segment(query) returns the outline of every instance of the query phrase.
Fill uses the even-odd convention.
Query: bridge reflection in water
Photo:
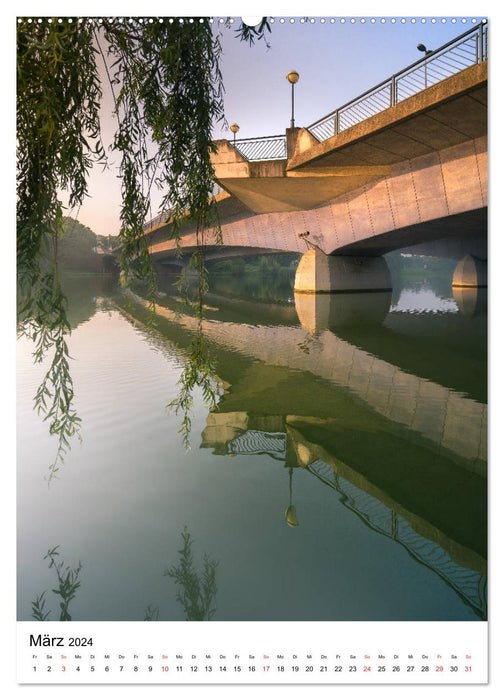
[[[298,443],[294,449],[308,457],[309,463],[301,466],[325,485],[333,489],[339,494],[341,503],[359,517],[366,526],[404,547],[410,556],[443,579],[474,612],[484,620],[487,614],[487,580],[485,560],[459,546],[454,542],[449,542],[427,523],[421,523],[410,514],[401,514],[401,509],[397,504],[391,505],[385,493],[380,493],[368,483],[368,493],[357,473],[352,474],[340,464],[340,470],[347,474],[347,479],[338,473],[338,468],[310,454],[306,444]],[[287,428],[288,433],[271,433],[250,429],[226,443],[227,455],[260,455],[267,454],[278,461],[287,461],[287,441],[300,436],[294,430]],[[211,429],[204,433],[203,447],[216,446],[207,441]],[[221,444],[220,453],[224,453]]]
[[[459,313],[413,314],[398,310],[390,314],[390,294],[361,294],[295,299],[300,324],[289,323],[285,309],[280,324],[270,318],[267,324],[231,321],[234,304],[211,297],[204,327],[226,389],[217,410],[208,415],[200,446],[221,455],[268,455],[285,466],[291,494],[285,515],[288,525],[303,525],[302,516],[296,516],[296,473],[304,471],[335,491],[343,505],[354,513],[366,526],[404,548],[412,558],[439,576],[480,618],[486,619],[486,476],[485,317],[479,314],[485,305],[483,298],[455,300],[464,306]],[[171,308],[169,298],[156,311],[169,322],[160,328],[169,336],[171,328],[194,329],[194,318]],[[463,349],[462,337],[469,343],[480,344],[479,358]],[[246,361],[236,373],[231,367],[229,353]]]

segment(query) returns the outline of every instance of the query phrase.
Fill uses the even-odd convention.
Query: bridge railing
[[[147,231],[154,227],[158,225],[166,222],[170,220],[171,214],[171,209],[169,208],[164,210],[159,214],[155,217],[145,222],[143,226],[143,231]],[[212,195],[215,196],[224,190],[219,184],[215,182],[212,191]]]
[[[146,231],[156,226],[169,220],[171,214],[171,210],[169,209],[163,211],[155,217],[148,221],[143,224],[143,230]]]
[[[433,85],[471,66],[487,60],[487,25],[483,22],[434,51],[428,52],[425,57],[414,63],[310,125],[306,128],[320,141],[323,141],[387,109]]]
[[[471,607],[480,617],[487,618],[486,574],[473,570],[456,562],[447,550],[417,532],[410,523],[393,509],[334,472],[330,465],[320,460],[316,460],[307,466],[307,470],[316,476],[323,482],[341,494],[341,501],[344,506],[356,514],[368,527],[401,545],[413,559],[430,569],[449,585],[467,605]]]
[[[249,161],[261,161],[283,159],[287,159],[286,139],[286,135],[275,135],[277,136],[260,137],[245,139],[237,139],[232,143],[238,151]]]

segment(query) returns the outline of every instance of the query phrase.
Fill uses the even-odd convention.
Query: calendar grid
[[[153,625],[138,623],[79,623],[36,625],[20,622],[18,626],[18,682],[24,684],[96,683],[219,684],[335,684],[364,683],[482,684],[487,682],[487,622],[455,623],[298,623],[157,623]]]

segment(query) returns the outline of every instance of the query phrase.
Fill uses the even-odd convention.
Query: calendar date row
[[[232,666],[224,665],[215,666],[211,665],[170,666],[166,665],[149,665],[144,667],[139,665],[108,665],[102,666],[94,664],[90,665],[80,664],[76,666],[66,665],[32,665],[32,671],[44,673],[73,672],[89,672],[122,673],[126,672],[143,673],[188,673],[193,674],[202,673],[206,674],[213,673],[295,673],[391,673],[472,673],[472,666],[464,665],[394,665],[390,666],[382,665],[295,665],[236,665]]]

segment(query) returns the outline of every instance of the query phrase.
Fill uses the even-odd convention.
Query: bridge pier
[[[310,334],[315,335],[327,329],[333,330],[343,327],[356,324],[382,324],[390,309],[392,291],[383,291],[358,294],[351,293],[327,294],[305,294],[295,292],[295,307],[300,323]]]
[[[392,289],[390,273],[384,257],[342,256],[335,256],[327,255],[319,248],[313,245],[301,258],[296,271],[294,291],[302,293],[325,293],[349,291],[386,291]]]
[[[463,259],[459,261],[453,275],[452,284],[453,287],[487,287],[487,261],[482,260],[470,255],[466,255]]]
[[[488,299],[487,287],[458,287],[454,286],[452,290],[454,299],[461,314],[467,318],[473,318],[487,313]]]

